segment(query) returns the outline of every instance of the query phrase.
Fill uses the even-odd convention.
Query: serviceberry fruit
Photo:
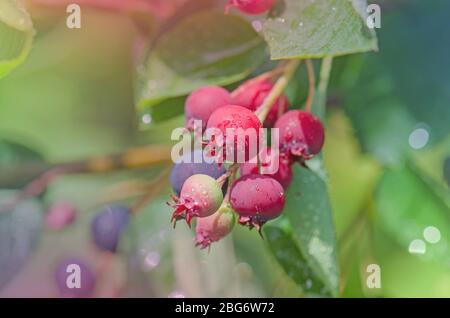
[[[220,108],[213,113],[208,121],[207,128],[213,128],[217,129],[221,132],[223,137],[222,144],[217,144],[217,140],[211,140],[210,145],[214,145],[214,147],[219,148],[223,147],[224,154],[227,153],[234,153],[234,158],[227,158],[233,160],[235,160],[238,155],[244,153],[245,160],[249,160],[250,147],[255,147],[257,154],[257,149],[259,145],[259,130],[263,127],[257,116],[251,111],[245,107],[233,105],[227,105],[227,106]],[[253,130],[256,137],[256,145],[250,145],[250,139],[246,137],[242,146],[237,137],[241,128],[243,133],[248,130]],[[227,142],[227,134],[231,131],[234,136],[234,142]]]
[[[118,205],[111,205],[113,206],[108,206],[101,210],[93,219],[91,225],[91,230],[94,242],[100,249],[115,253],[116,252],[121,235],[130,220],[130,210],[126,207]]]
[[[251,228],[256,227],[259,232],[264,223],[277,217],[282,213],[285,202],[285,197],[284,190],[280,183],[271,177],[253,174],[241,177],[233,184],[230,195],[231,208],[239,214],[239,223],[250,227]]]
[[[274,127],[279,129],[280,143],[281,151],[286,152],[294,157],[306,160],[310,159],[321,151],[324,143],[325,135],[324,128],[320,120],[309,112],[298,110],[291,110],[279,118]]]
[[[196,245],[201,247],[203,249],[209,247],[211,243],[216,242],[228,235],[231,231],[233,227],[235,222],[235,218],[233,210],[228,206],[223,206],[216,212],[210,216],[203,218],[198,218],[196,224],[196,238],[195,236]]]
[[[49,209],[45,217],[45,224],[48,229],[58,231],[56,230],[60,230],[73,223],[76,218],[77,211],[75,207],[71,203],[63,201],[61,201],[53,204]]]
[[[200,148],[190,153],[183,155],[180,159],[181,162],[175,164],[172,168],[170,178],[171,185],[174,192],[179,196],[184,183],[187,179],[193,175],[198,174],[204,174],[216,179],[223,175],[226,171],[224,166],[216,163],[209,163],[204,160],[203,152]],[[195,163],[194,160],[196,158],[201,158],[202,163]],[[226,189],[226,184],[224,184],[224,189]]]
[[[221,186],[216,179],[204,174],[197,174],[188,178],[184,183],[179,197],[173,196],[174,202],[171,204],[175,209],[172,216],[172,221],[176,222],[176,221],[184,218],[189,226],[190,226],[192,220],[195,216],[201,218],[210,216],[218,210],[223,200],[223,195]]]
[[[226,10],[228,12],[231,7],[235,7],[246,14],[255,15],[261,14],[271,9],[275,3],[275,0],[229,0]]]
[[[241,164],[240,168],[240,172],[241,176],[253,174],[258,174],[267,175],[275,179],[282,185],[284,189],[288,188],[291,182],[293,177],[292,166],[292,162],[289,156],[283,153],[277,151],[273,151],[272,148],[267,148],[266,151],[262,151],[260,158],[260,166],[256,163],[252,163],[248,162]],[[271,165],[273,164],[274,160],[278,160],[278,168],[275,173],[272,171],[273,167]]]
[[[57,286],[62,297],[75,298],[86,298],[92,296],[96,281],[95,276],[88,266],[81,259],[75,258],[68,258],[59,262],[56,268],[55,275]],[[75,285],[77,278],[75,274],[80,273],[78,282],[81,285],[77,286]]]
[[[221,107],[231,104],[231,97],[229,92],[224,88],[216,86],[206,86],[192,92],[186,100],[185,105],[186,127],[189,129],[193,129],[193,120],[202,120],[203,130],[206,126],[209,118],[214,111]]]
[[[263,103],[267,96],[268,96],[274,85],[270,80],[265,79],[255,80],[254,79],[246,82],[239,86],[232,94],[233,104],[245,107],[255,112]],[[264,122],[264,127],[271,128],[275,123],[278,117],[286,112],[289,106],[287,96],[283,94],[277,98],[270,110]]]

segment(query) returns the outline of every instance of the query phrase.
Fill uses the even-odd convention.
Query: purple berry
[[[86,298],[91,296],[95,286],[95,277],[93,273],[83,261],[77,258],[69,258],[60,262],[57,266],[55,273],[56,282],[59,290],[62,297],[75,298]]]
[[[179,196],[184,183],[187,179],[193,175],[198,174],[204,174],[216,179],[223,175],[226,171],[223,165],[220,166],[216,163],[209,163],[205,162],[202,150],[198,149],[189,154],[185,154],[182,158],[183,162],[178,163],[174,165],[171,172],[170,181],[174,192]],[[195,157],[201,158],[201,163],[193,163]],[[224,189],[226,189],[226,184],[224,184]]]
[[[130,217],[130,210],[126,207],[116,205],[111,206],[107,206],[96,215],[92,221],[91,226],[92,234],[94,242],[100,249],[115,253],[122,233],[129,221]]]

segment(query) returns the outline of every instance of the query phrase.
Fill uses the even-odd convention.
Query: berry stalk
[[[287,86],[290,80],[294,74],[297,68],[300,64],[301,60],[292,60],[286,64],[283,74],[276,82],[273,88],[262,104],[255,113],[262,123],[264,122],[272,106],[277,99],[283,92]]]
[[[307,69],[308,80],[309,86],[308,91],[308,95],[305,107],[306,111],[311,112],[312,110],[312,104],[314,99],[315,91],[315,77],[313,65],[311,60],[309,59],[305,61]]]
[[[321,67],[318,87],[317,89],[316,100],[314,103],[314,112],[322,121],[325,115],[326,99],[328,87],[329,80],[331,72],[333,60],[333,57],[329,56],[323,59]]]

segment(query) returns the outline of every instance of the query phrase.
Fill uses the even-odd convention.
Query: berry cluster
[[[196,224],[196,242],[201,248],[205,248],[229,234],[234,226],[236,214],[239,224],[260,230],[264,223],[281,215],[285,204],[285,192],[292,180],[292,165],[298,163],[302,165],[320,152],[324,143],[324,129],[320,120],[309,112],[300,110],[289,110],[288,98],[282,94],[269,106],[264,103],[275,85],[268,77],[261,76],[245,82],[231,93],[221,87],[211,86],[201,88],[191,93],[185,102],[186,128],[191,134],[193,121],[202,120],[202,131],[213,129],[221,133],[222,138],[204,138],[201,142],[203,148],[183,155],[181,160],[173,166],[171,177],[171,183],[174,193],[170,204],[174,209],[172,217],[173,224],[184,218],[190,227],[193,218]],[[235,133],[239,130],[252,129],[259,132],[263,127],[278,129],[279,140],[276,146],[263,146],[259,133],[256,142],[257,158],[248,155],[252,140],[246,138],[244,143],[238,143]],[[216,154],[229,153],[235,154],[223,163]],[[238,162],[236,154],[244,153],[245,162]],[[194,156],[200,157],[202,160],[192,161]],[[274,162],[277,170],[269,169]],[[261,107],[271,107],[261,112]],[[261,119],[260,113],[268,114]],[[209,146],[216,150],[210,152]],[[200,137],[194,133],[194,138]],[[212,157],[216,160],[206,160]]]

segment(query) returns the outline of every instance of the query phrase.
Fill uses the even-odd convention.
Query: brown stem
[[[156,179],[154,179],[149,187],[149,191],[134,204],[131,209],[131,214],[135,214],[147,206],[150,201],[166,187],[166,182],[163,181],[167,179],[167,178],[171,169],[166,169],[160,173]]]
[[[172,162],[170,155],[170,146],[164,145],[151,145],[130,149],[120,154],[108,156],[95,157],[87,160],[60,164],[54,166],[32,181],[14,198],[9,202],[0,207],[0,213],[11,209],[22,201],[32,197],[37,196],[44,192],[47,187],[58,178],[62,176],[71,174],[94,173],[102,173],[125,169],[134,169],[150,167],[157,165],[168,164]]]
[[[231,189],[233,184],[236,177],[237,171],[240,165],[239,164],[235,164],[231,166],[229,170],[230,174],[229,176],[227,190],[226,194],[224,198],[223,204],[228,204],[229,202]]]

